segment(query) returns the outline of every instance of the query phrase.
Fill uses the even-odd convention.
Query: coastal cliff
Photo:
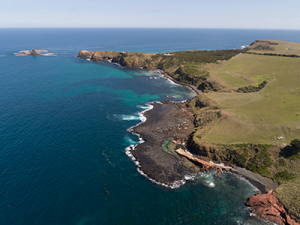
[[[164,53],[159,53],[155,54],[151,53],[127,52],[105,51],[95,51],[97,52],[81,50],[78,55],[79,58],[89,59],[95,61],[102,61],[107,60],[127,68],[137,67],[149,69],[157,69],[163,71],[168,76],[169,76],[177,82],[185,85],[187,84],[193,86],[195,90],[207,91],[211,90],[228,92],[227,86],[212,78],[209,71],[205,67],[205,65],[211,63],[217,66],[223,61],[227,60],[246,50],[235,49],[231,50],[201,51],[195,50],[178,52]]]

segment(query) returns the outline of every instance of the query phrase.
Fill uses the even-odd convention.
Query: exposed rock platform
[[[188,135],[193,131],[194,127],[193,123],[194,119],[192,110],[183,103],[172,103],[166,100],[163,104],[155,103],[153,109],[144,114],[147,118],[146,122],[141,124],[133,129],[133,133],[139,133],[145,142],[137,146],[136,149],[131,151],[133,155],[140,163],[140,169],[151,178],[159,182],[164,183],[169,185],[176,181],[183,179],[185,174],[189,172],[195,172],[195,168],[193,166],[189,167],[181,163],[176,155],[168,153],[161,148],[162,142],[167,138],[172,138],[176,137],[181,139],[187,139]]]

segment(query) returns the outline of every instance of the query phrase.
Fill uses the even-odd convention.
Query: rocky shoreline
[[[193,112],[190,108],[187,103],[173,103],[169,101],[164,101],[163,104],[153,103],[153,108],[144,114],[147,120],[132,129],[131,132],[139,135],[145,141],[130,150],[137,162],[139,172],[155,183],[173,188],[185,184],[185,175],[196,175],[200,171],[223,170],[234,174],[245,179],[254,186],[261,192],[249,197],[246,205],[250,207],[253,216],[282,225],[298,225],[300,224],[291,219],[282,205],[276,197],[274,189],[278,186],[277,183],[270,179],[240,167],[232,168],[217,164],[211,163],[198,159],[188,152],[185,146],[189,134],[194,130],[193,119]],[[169,149],[168,153],[162,146],[166,139],[173,140],[173,149]]]
[[[158,182],[171,186],[174,182],[183,180],[185,175],[188,173],[194,174],[200,170],[198,168],[187,160],[181,159],[175,153],[173,154],[164,150],[161,146],[164,140],[171,139],[175,137],[179,138],[182,140],[186,140],[188,136],[194,129],[193,122],[193,111],[184,103],[172,103],[166,100],[163,104],[155,103],[153,105],[153,109],[145,113],[147,120],[143,123],[132,129],[132,133],[137,133],[145,142],[141,143],[131,150],[132,155],[134,156],[139,163],[140,170],[150,178]]]
[[[186,142],[190,133],[194,130],[193,118],[193,112],[187,103],[175,103],[168,101],[164,101],[163,104],[153,103],[153,108],[144,114],[147,120],[132,129],[131,132],[138,134],[145,141],[131,150],[131,152],[138,162],[141,170],[150,178],[155,180],[160,183],[171,184],[176,181],[184,179],[184,175],[202,170],[203,171],[218,170],[220,169],[234,173],[246,179],[253,185],[259,189],[261,193],[265,193],[277,187],[277,183],[268,178],[263,177],[255,173],[240,167],[233,168],[206,162],[201,163],[202,160],[195,158],[195,160],[191,159],[185,160],[185,162],[194,162],[188,165],[181,165],[179,158],[188,158],[187,154],[191,154],[187,150],[185,157],[179,156],[184,154],[178,154],[178,150],[186,150]],[[166,152],[162,147],[162,143],[167,139],[173,140],[173,152]],[[174,141],[176,139],[181,141]],[[199,161],[199,163],[194,161]]]

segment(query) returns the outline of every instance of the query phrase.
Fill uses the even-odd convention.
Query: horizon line
[[[46,28],[51,29],[55,28],[60,29],[70,29],[74,28],[87,29],[226,29],[245,30],[300,30],[300,29],[286,28],[229,28],[205,27],[56,27],[52,26],[54,27],[0,27],[0,29],[48,29]]]

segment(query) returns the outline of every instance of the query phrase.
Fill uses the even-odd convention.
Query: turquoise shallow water
[[[139,112],[145,110],[147,102],[166,100],[168,95],[174,95],[176,101],[189,100],[194,94],[190,89],[172,83],[156,73],[139,69],[125,69],[105,62],[97,63],[76,58],[80,49],[158,52],[165,52],[170,50],[234,48],[254,42],[253,31],[221,30],[104,29],[0,29],[0,161],[0,224],[67,224],[82,225],[105,224],[257,224],[248,220],[249,210],[243,205],[248,196],[257,191],[246,182],[230,174],[225,174],[221,180],[210,174],[202,174],[197,180],[188,180],[185,185],[177,189],[168,189],[152,183],[137,172],[137,167],[125,153],[125,149],[128,145],[138,143],[138,138],[126,130],[140,122]],[[48,50],[57,54],[57,57],[16,57],[13,53],[21,50],[34,48]],[[282,37],[282,33],[275,31],[271,32],[256,31],[257,38],[278,35]],[[299,32],[292,32],[285,37],[296,41]],[[153,75],[158,79],[149,79]]]

